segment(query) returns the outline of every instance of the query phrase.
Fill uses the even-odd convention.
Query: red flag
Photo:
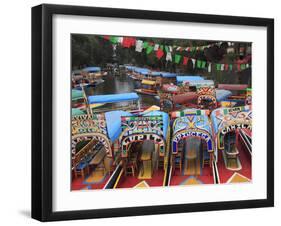
[[[240,71],[241,69],[240,65],[241,66],[242,65],[238,64],[237,65],[237,70]]]
[[[156,56],[159,60],[164,54],[164,52],[161,48],[157,48],[159,49],[156,51]]]
[[[136,39],[134,38],[128,37],[124,37],[123,39],[122,46],[125,48],[130,48],[130,47],[135,45],[136,41]]]
[[[183,65],[187,65],[189,58],[188,57],[184,57],[183,60]]]
[[[103,37],[105,40],[109,40],[110,38],[110,36],[106,35],[107,36],[103,36]]]
[[[224,66],[224,70],[227,71],[228,69],[228,64],[225,64]]]

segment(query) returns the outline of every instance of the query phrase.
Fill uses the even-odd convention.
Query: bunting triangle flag
[[[110,42],[114,44],[118,43],[118,37],[114,36],[111,36],[109,40],[110,40]]]
[[[241,65],[239,64],[237,64],[237,70],[240,71],[241,71]]]
[[[153,51],[154,47],[150,45],[148,45],[146,49],[146,53],[147,55],[151,53]]]
[[[210,74],[214,68],[217,71],[232,71],[239,72],[251,67],[249,60],[242,63],[226,63],[228,64],[214,63],[213,69],[212,67],[213,63],[205,60],[195,58],[191,58],[187,56],[183,56],[181,52],[184,50],[192,54],[196,53],[196,51],[203,51],[207,48],[209,48],[215,45],[219,47],[223,42],[213,43],[206,45],[187,47],[177,46],[161,45],[160,43],[156,44],[154,42],[144,41],[139,39],[137,40],[133,37],[121,37],[105,35],[100,35],[99,37],[110,42],[114,48],[119,42],[124,48],[128,48],[135,47],[135,52],[142,52],[143,49],[145,49],[146,54],[150,54],[154,49],[156,57],[160,60],[166,53],[166,58],[165,56],[166,61],[173,61],[177,64],[182,63],[183,65],[187,65],[189,60],[191,60],[193,69],[197,68],[207,70]],[[172,54],[173,49],[178,51],[176,55]]]
[[[164,52],[160,47],[156,52],[156,56],[158,59],[162,58],[163,54],[164,56]]]
[[[220,71],[221,67],[221,65],[220,64],[216,64],[216,70],[219,71]]]
[[[175,54],[175,63],[178,64],[179,64],[181,57],[181,55],[177,54]]]
[[[159,44],[155,44],[154,47],[154,51],[157,51],[159,48]]]
[[[201,68],[201,65],[202,61],[201,60],[197,60],[196,63],[197,68]]]
[[[143,46],[143,41],[141,40],[137,40],[136,43],[135,51],[140,52],[142,52]]]
[[[226,64],[225,63],[224,70],[227,71],[228,71],[228,66],[230,65]]]
[[[187,65],[188,61],[188,57],[183,57],[183,65]]]
[[[196,59],[192,58],[191,61],[192,59],[192,64],[194,70],[195,66]]]
[[[143,43],[143,47],[145,50],[148,46],[148,42],[144,41]]]
[[[210,62],[208,65],[208,72],[210,73],[212,68],[212,64]]]
[[[172,56],[171,52],[168,52],[166,55],[166,61],[171,61],[172,63]]]
[[[205,68],[206,66],[206,61],[202,61],[201,64],[201,68]]]

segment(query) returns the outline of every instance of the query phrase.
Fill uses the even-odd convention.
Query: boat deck
[[[154,171],[153,176],[151,179],[139,179],[137,175],[135,176],[130,176],[132,175],[126,176],[122,175],[122,176],[120,179],[116,188],[127,188],[142,187],[144,186],[140,186],[145,183],[147,188],[147,186],[150,187],[163,186],[164,176],[164,171],[163,169],[159,169]]]
[[[93,171],[83,179],[80,176],[79,178],[75,178],[72,180],[71,189],[72,190],[84,190],[99,189],[103,189],[103,188],[109,179],[110,177],[108,173],[103,173],[103,171],[99,170],[95,170]]]
[[[171,177],[170,184],[170,186],[181,185],[188,185],[207,184],[214,184],[214,182],[212,168],[206,166],[202,169],[201,170],[201,174],[197,175],[184,175],[184,168],[181,173],[179,169],[176,169],[174,173]]]
[[[217,165],[220,181],[221,184],[226,183],[245,182],[250,182],[252,179],[251,157],[250,153],[247,153],[247,150],[243,148],[239,148],[239,158],[241,165],[241,169],[239,170],[230,170],[226,168],[223,157],[222,151],[218,151],[218,161]]]

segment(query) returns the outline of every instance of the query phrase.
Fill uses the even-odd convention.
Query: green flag
[[[181,55],[175,54],[175,63],[179,64],[181,57]]]
[[[201,65],[202,61],[201,60],[197,60],[196,62],[197,68],[201,68]]]
[[[166,53],[169,52],[169,46],[165,46],[165,49]]]
[[[216,64],[216,70],[219,71],[221,70],[221,64]]]
[[[146,49],[146,54],[149,54],[153,51],[154,47],[150,45],[148,45]]]
[[[205,68],[206,66],[206,61],[202,61],[201,66],[201,68]]]
[[[191,47],[190,51],[193,55],[196,50],[196,48],[195,47]]]
[[[143,43],[143,47],[145,50],[148,46],[148,42],[144,41]]]
[[[241,64],[241,70],[244,70],[246,68],[245,64]]]
[[[118,41],[118,37],[114,36],[112,36],[111,35],[110,40],[113,44],[116,44]]]
[[[229,71],[232,71],[233,65],[231,64],[229,64]]]

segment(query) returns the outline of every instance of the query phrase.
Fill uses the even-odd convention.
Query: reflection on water
[[[95,95],[116,94],[121,93],[136,92],[133,90],[140,87],[140,81],[135,81],[125,74],[117,75],[108,74],[108,75],[103,77],[104,82],[95,86],[96,87],[88,87],[85,89],[87,96]],[[141,106],[144,106],[159,105],[159,100],[157,99],[153,96],[138,94],[140,97],[140,102]],[[111,105],[115,106],[119,106],[117,107],[128,105],[128,103],[124,102],[120,102],[122,103],[115,103]]]

